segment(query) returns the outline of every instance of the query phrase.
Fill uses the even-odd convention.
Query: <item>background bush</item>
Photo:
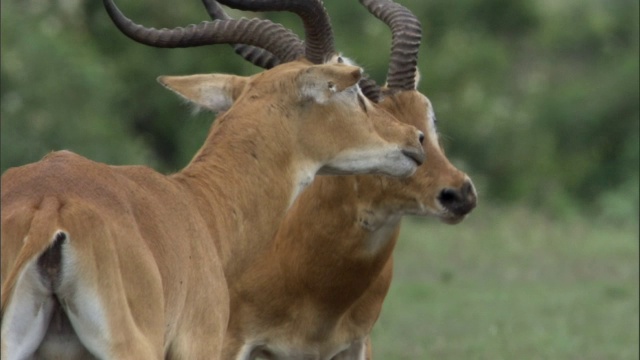
[[[526,203],[559,216],[581,212],[602,215],[615,219],[638,217],[639,149],[639,49],[638,2],[633,0],[589,0],[543,1],[507,0],[411,1],[399,1],[414,11],[423,23],[424,39],[420,55],[421,89],[435,104],[444,145],[450,157],[473,177],[480,190],[481,202]],[[69,149],[96,160],[117,164],[144,163],[169,173],[185,166],[202,142],[213,117],[208,113],[192,116],[188,108],[154,81],[158,75],[209,72],[253,73],[258,70],[235,56],[227,46],[171,50],[150,48],[130,41],[114,28],[99,1],[67,0],[8,0],[2,2],[1,170],[37,160],[50,150]],[[365,67],[380,82],[384,81],[390,42],[389,30],[353,1],[327,1],[339,49]],[[142,24],[158,27],[173,27],[208,19],[202,5],[196,0],[176,5],[170,2],[119,2],[126,14]],[[234,16],[267,16],[301,33],[300,21],[290,13],[244,14],[233,12]]]
[[[479,206],[466,221],[454,227],[422,219],[406,219],[394,256],[394,280],[373,333],[374,355],[380,359],[638,359],[639,85],[639,4],[633,0],[436,0],[420,1],[398,0],[417,14],[425,30],[420,55],[421,91],[430,97],[436,109],[442,141],[452,162],[470,174],[479,190]],[[1,5],[0,170],[36,161],[51,150],[70,149],[95,160],[116,164],[148,164],[166,173],[184,168],[203,141],[214,117],[209,113],[191,114],[190,108],[155,82],[157,76],[208,72],[253,73],[259,70],[237,57],[228,46],[187,49],[154,49],[133,42],[116,31],[98,0],[2,0]],[[359,62],[378,82],[384,82],[391,36],[386,26],[371,17],[355,0],[324,0],[333,20],[338,48]],[[170,27],[206,20],[200,1],[117,1],[130,18],[149,26]],[[289,13],[256,14],[279,21],[301,34],[300,20]]]

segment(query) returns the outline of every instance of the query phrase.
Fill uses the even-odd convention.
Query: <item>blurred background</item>
[[[424,33],[419,62],[422,78],[419,89],[434,103],[443,145],[449,158],[472,177],[479,191],[479,206],[462,225],[449,226],[430,219],[407,218],[397,250],[395,279],[374,334],[374,348],[377,359],[638,359],[638,270],[640,93],[639,88],[639,3],[634,0],[445,0],[399,1],[420,17]],[[201,145],[215,116],[208,113],[193,114],[190,108],[155,82],[156,76],[216,72],[249,75],[259,71],[223,45],[189,49],[154,49],[133,42],[114,29],[99,0],[6,0],[1,2],[1,170],[35,161],[51,150],[68,149],[95,160],[116,164],[146,164],[168,174],[184,167]],[[384,81],[391,37],[387,27],[368,14],[356,1],[324,0],[333,21],[338,49],[364,67],[380,83]],[[156,28],[182,26],[208,19],[201,2],[195,1],[119,1],[120,8],[135,21]],[[253,14],[229,11],[233,16],[266,16],[302,34],[300,20],[288,13]]]

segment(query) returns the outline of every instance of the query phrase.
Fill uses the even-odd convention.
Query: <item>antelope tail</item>
[[[25,269],[32,261],[37,261],[37,267],[39,275],[45,283],[53,287],[57,281],[61,267],[62,255],[62,245],[69,238],[65,231],[59,229],[59,218],[60,202],[55,198],[45,198],[37,209],[22,247],[17,256],[13,267],[2,285],[1,296],[0,319],[5,312],[17,282]],[[3,239],[3,241],[16,241],[16,239]]]

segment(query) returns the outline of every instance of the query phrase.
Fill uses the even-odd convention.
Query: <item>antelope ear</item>
[[[227,111],[242,92],[250,78],[240,76],[221,74],[197,74],[199,75],[177,76],[161,76],[157,79],[160,84],[179,95],[186,100],[196,105],[217,112]]]
[[[303,98],[310,98],[319,103],[323,103],[327,101],[333,93],[340,92],[357,84],[362,76],[362,68],[341,63],[331,64],[315,65],[308,68],[303,71],[298,78],[298,84]]]

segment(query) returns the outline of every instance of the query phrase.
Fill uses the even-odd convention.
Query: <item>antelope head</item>
[[[423,140],[425,135],[413,126],[401,123],[387,112],[374,106],[365,98],[357,85],[362,75],[361,68],[344,64],[315,64],[298,54],[311,52],[314,59],[329,58],[332,50],[314,43],[319,37],[310,37],[306,43],[307,49],[301,50],[289,43],[291,39],[299,40],[280,25],[264,20],[231,19],[211,21],[183,28],[157,30],[136,24],[124,16],[110,0],[103,0],[112,20],[123,33],[138,42],[155,47],[187,47],[225,43],[242,43],[261,47],[278,58],[294,59],[251,77],[244,77],[219,74],[159,77],[161,84],[191,102],[217,112],[227,110],[222,121],[241,115],[247,117],[276,119],[293,134],[297,144],[285,144],[296,149],[293,153],[322,165],[317,169],[310,168],[309,172],[333,174],[378,173],[403,177],[411,175],[424,160]],[[320,55],[308,50],[317,48],[330,53]],[[245,106],[230,106],[241,102]],[[326,42],[326,37],[320,37],[321,42]],[[385,129],[384,134],[377,131],[381,128]]]
[[[388,0],[359,0],[368,11],[388,25],[392,32],[392,45],[386,85],[380,88],[372,79],[362,78],[359,85],[366,97],[372,101],[373,107],[387,111],[404,123],[412,125],[427,135],[423,142],[424,151],[429,154],[425,162],[411,178],[399,180],[384,178],[379,179],[383,184],[384,191],[380,195],[392,213],[435,216],[447,223],[454,224],[459,222],[476,207],[477,195],[473,183],[467,175],[452,165],[445,155],[444,149],[440,145],[434,108],[428,98],[417,90],[419,78],[418,63],[418,51],[421,40],[421,25],[417,18],[407,8]],[[260,49],[247,45],[236,44],[235,48],[238,53],[256,65],[267,68],[272,64],[281,63],[279,56],[264,49]],[[223,3],[239,9],[256,10],[273,9],[274,5],[264,5],[265,1],[260,2],[250,1],[253,5],[249,8],[243,0],[224,0]],[[206,8],[212,18],[229,18],[214,0],[203,0]],[[353,65],[350,60],[339,55],[331,46],[327,63],[346,63]],[[299,47],[298,53],[302,51],[303,42],[291,40],[288,45]],[[380,126],[377,132],[384,133],[385,129]],[[359,181],[371,181],[366,176]]]
[[[418,65],[418,50],[421,39],[421,26],[414,14],[404,7],[389,0],[360,0],[361,4],[372,14],[386,23],[392,31],[392,45],[386,84],[378,95],[374,89],[371,96],[381,96],[379,106],[387,110],[401,121],[415,126],[427,135],[423,144],[424,150],[429,153],[429,158],[410,179],[399,181],[386,180],[389,194],[394,194],[395,207],[408,214],[421,215],[433,215],[448,223],[454,224],[460,222],[476,206],[477,196],[474,186],[468,175],[454,167],[447,158],[443,149],[439,144],[437,125],[434,109],[429,99],[417,90],[419,78]]]

